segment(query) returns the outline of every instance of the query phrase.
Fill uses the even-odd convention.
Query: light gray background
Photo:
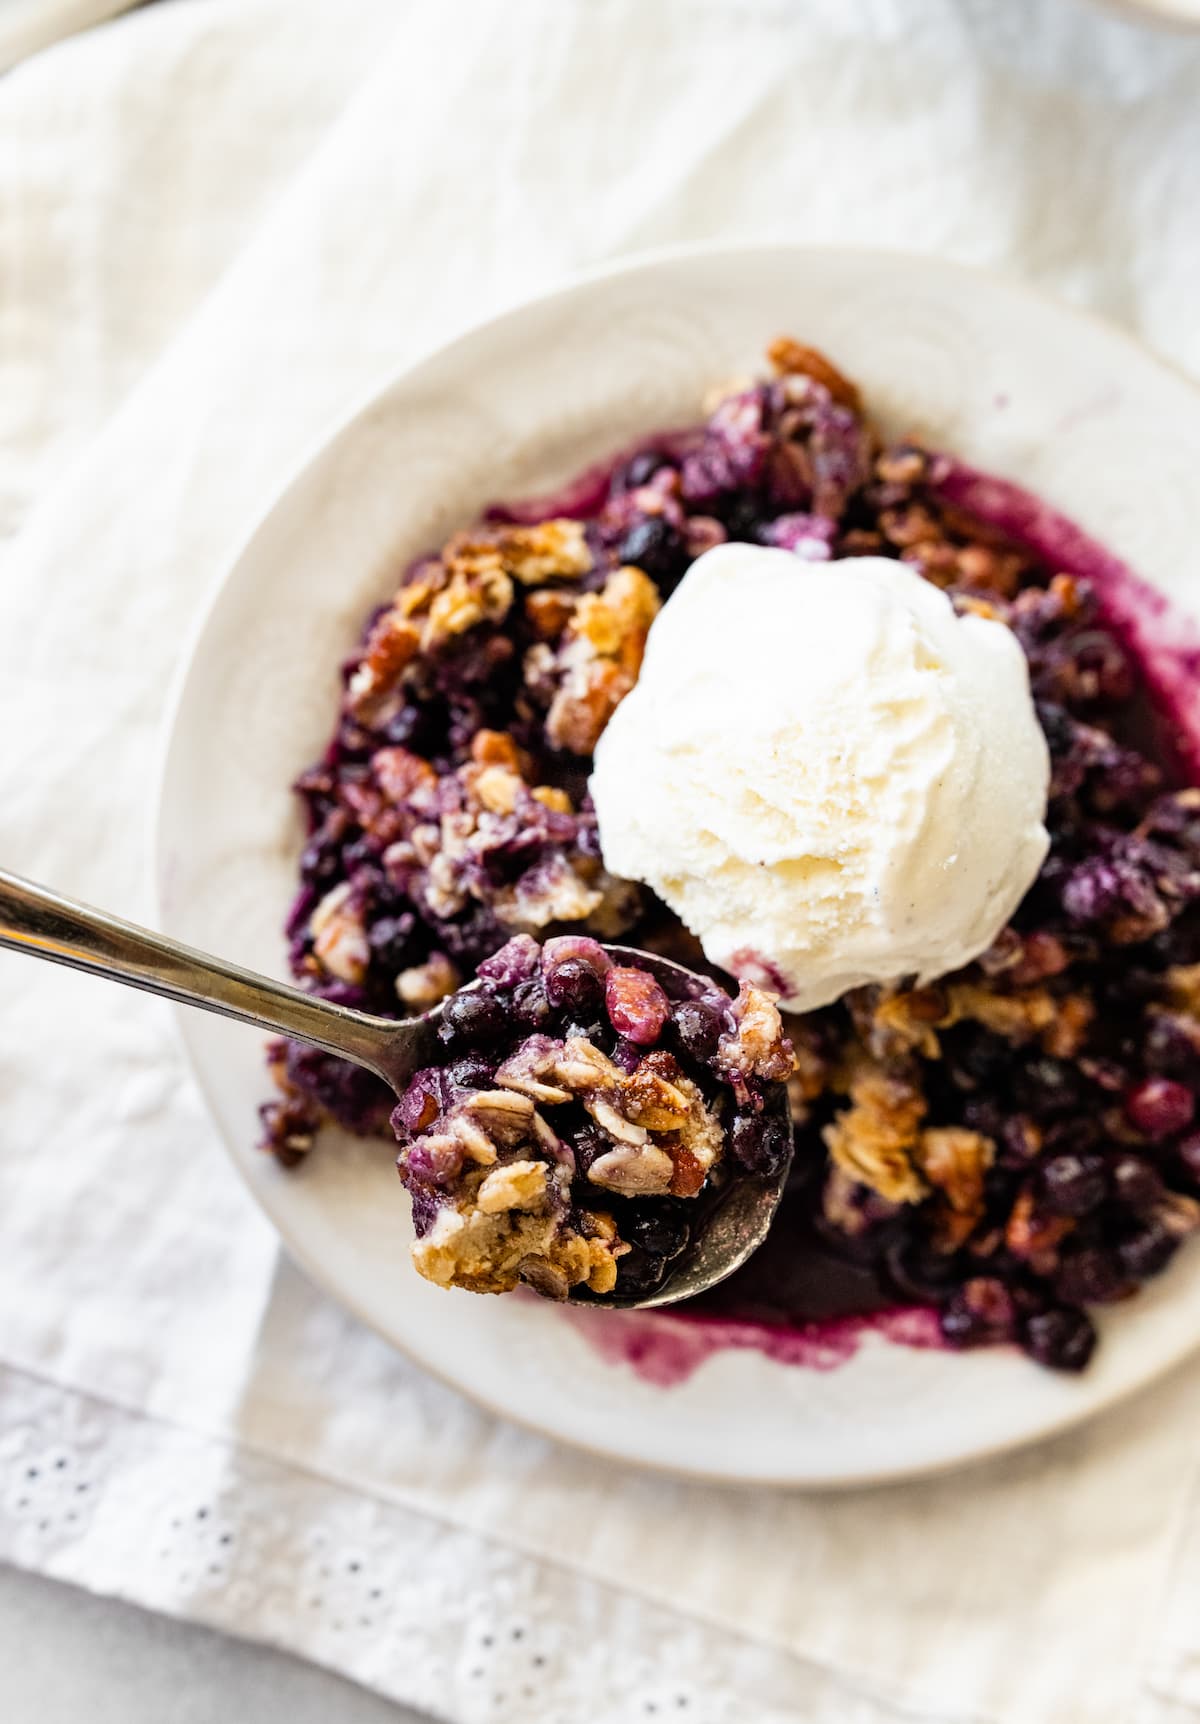
[[[157,1724],[279,1724],[426,1724],[425,1718],[286,1655],[21,1572],[0,1564],[0,1717],[9,1724]]]

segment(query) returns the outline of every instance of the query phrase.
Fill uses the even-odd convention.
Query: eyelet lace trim
[[[5,1366],[0,1369],[0,1557],[20,1566],[290,1651],[454,1724],[623,1724],[643,1718],[705,1724],[845,1724],[917,1724],[912,1715],[856,1693],[821,1670],[400,1506],[361,1494],[229,1444],[132,1413]]]

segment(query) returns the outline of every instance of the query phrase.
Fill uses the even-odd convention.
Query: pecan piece
[[[861,399],[858,387],[843,375],[821,351],[802,344],[787,336],[781,336],[772,341],[767,348],[767,357],[773,368],[782,375],[804,375],[823,386],[835,401],[857,413],[861,410]]]

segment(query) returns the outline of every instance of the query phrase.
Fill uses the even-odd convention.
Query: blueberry
[[[735,1115],[729,1130],[729,1144],[732,1155],[747,1171],[769,1175],[777,1173],[783,1165],[791,1146],[791,1124],[775,1116],[764,1113],[740,1112]]]
[[[622,1239],[652,1256],[671,1261],[684,1250],[688,1242],[690,1227],[686,1216],[673,1209],[643,1207],[633,1210],[619,1221],[619,1231]]]
[[[539,977],[520,984],[515,988],[511,997],[512,1013],[520,1026],[526,1033],[537,1033],[545,1031],[550,1021],[550,1008],[544,984]]]
[[[448,1050],[468,1049],[493,1044],[503,1037],[508,1027],[507,1015],[499,1001],[491,994],[478,989],[453,994],[445,1001],[438,1030],[439,1039]]]
[[[684,1001],[671,1006],[671,1017],[681,1048],[699,1062],[707,1064],[715,1055],[724,1026],[721,1013],[714,1007],[701,1001]]]
[[[567,1125],[556,1122],[561,1135],[568,1141],[574,1155],[577,1174],[585,1176],[595,1160],[612,1150],[613,1144],[605,1132],[580,1110],[581,1116]]]
[[[614,1065],[629,1077],[636,1071],[644,1056],[644,1050],[626,1037],[618,1035],[613,1040],[610,1057]]]
[[[623,562],[637,566],[653,579],[668,579],[678,573],[686,552],[684,542],[678,531],[660,515],[644,517],[636,522],[621,541],[618,554]]]
[[[470,1053],[448,1066],[447,1075],[451,1082],[460,1089],[471,1090],[487,1089],[493,1086],[496,1061],[478,1053]]]
[[[1043,1164],[1041,1175],[1044,1207],[1055,1215],[1070,1217],[1080,1217],[1097,1207],[1106,1194],[1106,1171],[1103,1159],[1093,1152],[1077,1153],[1068,1152],[1054,1155]]]
[[[386,723],[384,735],[388,744],[405,747],[418,754],[427,757],[437,752],[445,736],[445,718],[440,719],[427,707],[407,704]]]
[[[382,916],[372,923],[367,932],[368,945],[373,956],[390,971],[398,973],[414,960],[413,939],[416,919],[410,911],[396,916]]]
[[[644,450],[632,456],[618,473],[618,482],[621,488],[628,490],[638,489],[648,483],[664,464],[664,457],[652,450]]]
[[[1163,1180],[1155,1167],[1143,1158],[1132,1154],[1122,1154],[1114,1161],[1110,1170],[1110,1179],[1114,1197],[1123,1205],[1135,1210],[1148,1209],[1161,1200],[1164,1192]]]
[[[1138,1281],[1143,1281],[1159,1273],[1171,1259],[1178,1246],[1178,1241],[1156,1220],[1151,1220],[1117,1247],[1121,1264],[1128,1275]]]
[[[1181,1014],[1162,1012],[1149,1017],[1144,1044],[1144,1055],[1147,1067],[1155,1073],[1194,1083],[1200,1078],[1200,1032],[1193,1021]]]
[[[629,1253],[618,1260],[616,1293],[622,1297],[639,1298],[644,1297],[658,1290],[666,1276],[667,1264],[665,1259],[651,1254],[634,1247]]]
[[[884,1255],[888,1281],[902,1298],[921,1304],[944,1299],[948,1282],[953,1272],[951,1259],[911,1241],[889,1245]]]
[[[963,1032],[957,1035],[946,1056],[952,1068],[952,1075],[957,1087],[970,1090],[983,1086],[993,1087],[1004,1080],[1012,1060],[1011,1045],[998,1036],[980,1027],[965,1026]]]
[[[991,1344],[1012,1338],[1015,1331],[1016,1311],[1010,1290],[995,1277],[978,1277],[969,1281],[955,1293],[939,1313],[939,1325],[944,1338],[954,1346],[963,1347]]]
[[[541,959],[541,949],[530,935],[518,935],[513,937],[478,965],[478,975],[503,988],[514,988],[523,982],[536,977]]]
[[[586,1019],[592,1018],[602,1009],[604,1001],[604,984],[594,967],[580,957],[569,957],[553,966],[547,965],[545,976],[546,997],[552,1007],[566,1009],[576,1016]]]
[[[1045,1056],[1032,1059],[1017,1073],[1016,1088],[1018,1099],[1037,1120],[1046,1120],[1073,1112],[1080,1108],[1083,1098],[1081,1081],[1075,1069],[1065,1061]]]
[[[1072,1372],[1082,1371],[1090,1361],[1096,1342],[1096,1332],[1090,1320],[1083,1311],[1064,1306],[1057,1306],[1031,1316],[1025,1325],[1023,1341],[1026,1350],[1034,1360],[1050,1368]]]
[[[1096,1246],[1084,1246],[1064,1254],[1055,1281],[1057,1293],[1068,1305],[1106,1303],[1121,1296],[1127,1289],[1121,1263],[1108,1251]]]

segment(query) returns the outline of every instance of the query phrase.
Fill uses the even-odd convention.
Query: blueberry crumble
[[[607,869],[588,785],[596,743],[639,676],[651,623],[699,556],[732,540],[794,552],[797,570],[863,557],[897,559],[946,594],[957,612],[1003,622],[1021,646],[1049,759],[1048,850],[1035,880],[990,948],[965,967],[926,984],[869,985],[783,1022],[794,1048],[795,1163],[788,1194],[766,1246],[703,1304],[746,1319],[786,1325],[822,1310],[904,1302],[935,1306],[950,1345],[1015,1342],[1048,1367],[1081,1370],[1096,1343],[1088,1309],[1131,1296],[1200,1224],[1200,791],[1189,787],[1138,661],[1091,586],[961,500],[952,461],[913,442],[885,443],[849,381],[816,351],[782,339],[769,349],[770,376],[726,395],[699,427],[652,437],[551,501],[500,508],[406,570],[349,661],[337,724],[325,755],[297,781],[310,829],[288,926],[293,973],[316,994],[393,1016],[426,1009],[478,974],[484,981],[441,1074],[418,1080],[397,1111],[401,1166],[433,1279],[491,1290],[525,1277],[549,1293],[655,1275],[687,1232],[687,1185],[731,1165],[769,1164],[743,1068],[722,1060],[735,1007],[764,1046],[783,1047],[771,998],[716,973],[710,1002],[626,1002],[592,943],[616,941],[711,971],[695,941],[655,894]],[[263,1109],[267,1145],[289,1165],[307,1154],[323,1121],[385,1134],[393,1098],[371,1075],[293,1043],[271,1050],[279,1095]]]
[[[478,985],[449,999],[438,1031],[448,1062],[417,1072],[393,1113],[401,1178],[411,1198],[416,1230],[413,1263],[430,1280],[479,1292],[505,1292],[521,1281],[548,1297],[563,1299],[572,1288],[631,1296],[653,1292],[689,1239],[691,1200],[745,1171],[779,1171],[791,1146],[786,1131],[774,1132],[763,1105],[765,1086],[788,1078],[794,1060],[772,1000],[748,984],[732,999],[715,984],[671,998],[653,974],[637,964],[615,964],[597,942],[583,934],[554,937],[542,945],[520,933],[478,966]]]

